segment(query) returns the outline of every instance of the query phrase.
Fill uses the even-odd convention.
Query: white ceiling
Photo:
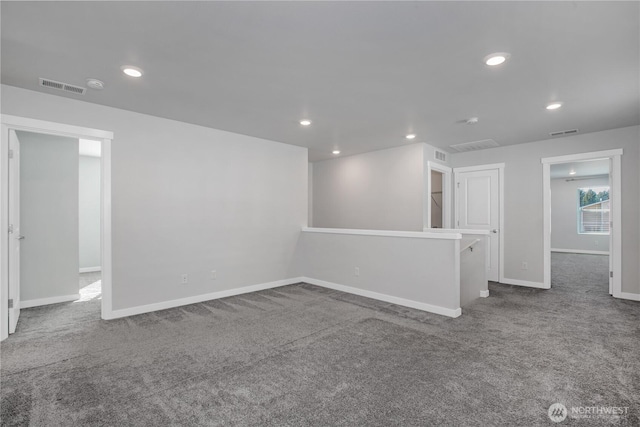
[[[6,2],[1,2],[1,82],[19,87],[308,147],[311,160],[327,159],[334,148],[346,155],[406,144],[405,133],[417,133],[416,142],[426,142],[445,149],[452,144],[488,139],[507,145],[549,138],[549,132],[578,128],[582,133],[640,124],[639,2],[105,2]],[[107,88],[80,96],[38,87],[38,77],[84,86],[88,77],[104,81]],[[491,69],[482,62],[486,54],[505,51],[512,55],[507,63]],[[138,81],[121,74],[120,65],[136,65],[146,72]],[[565,102],[562,109],[549,113],[543,106],[556,99]],[[474,115],[480,118],[476,126],[457,123]],[[300,118],[310,118],[314,123],[306,128],[297,124]]]
[[[550,176],[552,179],[563,178],[573,178],[608,175],[609,173],[609,159],[602,159],[598,160],[593,160],[550,165]],[[575,174],[571,175],[571,171],[575,171]]]

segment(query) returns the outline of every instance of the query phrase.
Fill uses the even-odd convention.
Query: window
[[[599,187],[578,188],[578,234],[609,234],[610,228],[610,211],[609,186],[603,186]]]

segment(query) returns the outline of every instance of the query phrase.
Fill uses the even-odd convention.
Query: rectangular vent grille
[[[446,153],[443,152],[438,150],[435,150],[435,159],[442,161],[446,161]]]
[[[86,91],[86,88],[55,81],[49,79],[39,78],[40,86],[51,88],[68,92],[76,94],[84,95]]]
[[[553,132],[550,133],[550,136],[554,137],[555,136],[560,136],[573,134],[578,133],[578,129],[572,129],[570,130],[569,130]]]
[[[449,147],[459,152],[464,152],[473,151],[491,148],[498,147],[499,145],[497,142],[491,139],[477,141],[471,142],[452,145]]]

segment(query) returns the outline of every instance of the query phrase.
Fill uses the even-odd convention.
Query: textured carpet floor
[[[621,418],[566,419],[563,424],[586,425],[640,425],[640,303],[610,298],[603,284],[586,286],[574,283],[558,283],[551,291],[490,284],[491,297],[473,302],[457,320],[304,284],[294,285],[111,321],[99,320],[99,299],[23,310],[17,332],[2,343],[1,366],[2,425],[68,426],[73,425],[152,426],[185,425],[451,426],[514,426],[553,425],[546,414],[551,403],[560,402],[568,406],[628,406],[630,414]]]

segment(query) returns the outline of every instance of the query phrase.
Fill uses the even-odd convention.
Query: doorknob
[[[17,240],[21,240],[25,239],[25,236],[21,236],[23,235],[19,236],[18,235]]]
[[[495,234],[496,233],[498,233],[498,230],[496,229],[492,229],[491,232]]]

